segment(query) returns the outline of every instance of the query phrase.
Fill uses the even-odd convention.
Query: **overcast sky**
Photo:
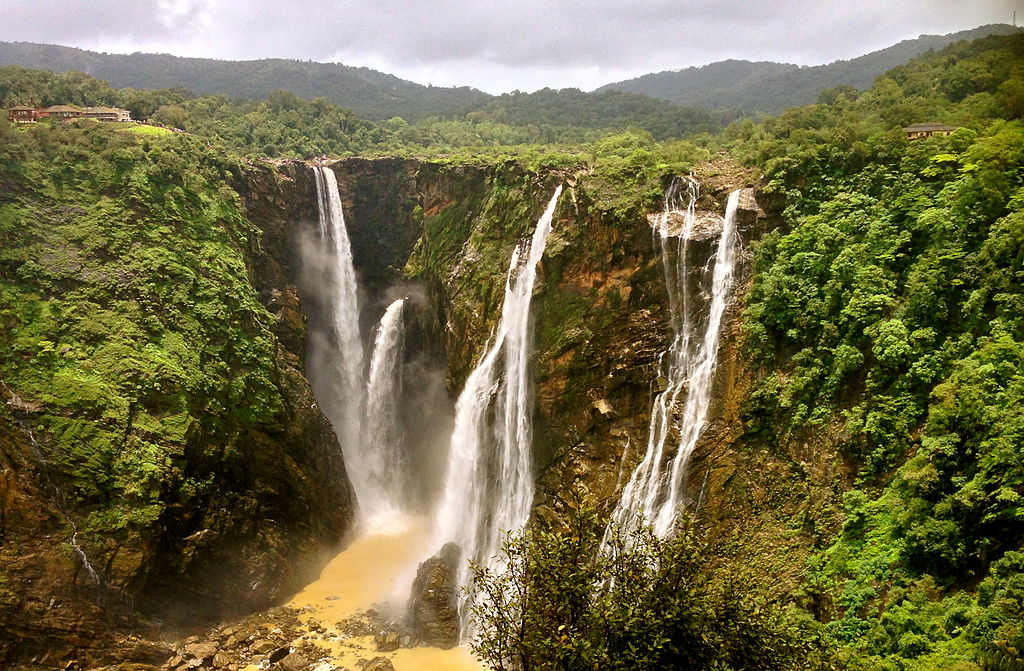
[[[1010,23],[1015,9],[1024,24],[1024,0],[663,0],[306,0],[0,0],[0,41],[46,42],[116,53],[140,51],[237,60],[274,57],[331,62],[370,67],[428,85],[470,85],[492,93],[548,87],[586,89],[649,72],[699,65],[729,58],[781,61],[809,65],[854,57],[924,33],[943,34],[990,23]]]

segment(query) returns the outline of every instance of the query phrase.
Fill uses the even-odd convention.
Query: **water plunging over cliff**
[[[457,583],[461,587],[468,582],[468,558],[497,571],[502,568],[498,554],[505,531],[521,529],[527,521],[534,493],[531,457],[532,431],[532,391],[528,373],[528,361],[532,348],[530,308],[538,264],[543,254],[561,189],[559,185],[537,224],[528,248],[520,244],[513,253],[507,277],[500,321],[486,351],[468,378],[456,405],[456,417],[442,499],[435,518],[437,545],[451,541],[459,545],[462,555]],[[466,611],[462,608],[462,628],[466,627]]]
[[[329,370],[310,374],[319,398],[335,398],[336,402],[324,405],[324,410],[331,420],[340,441],[358,501],[363,502],[374,487],[364,476],[366,470],[362,467],[361,432],[361,419],[364,393],[363,368],[364,352],[359,330],[358,289],[349,238],[345,222],[335,174],[328,166],[314,166],[318,201],[319,251],[326,260],[323,270],[327,308],[329,315],[327,321],[334,349],[328,363]],[[320,389],[333,384],[336,388],[335,394],[322,394]]]
[[[361,477],[370,481],[373,486],[366,493],[372,499],[363,502],[364,509],[369,508],[375,516],[389,517],[402,509],[405,470],[400,420],[398,410],[401,399],[403,343],[404,339],[403,318],[404,298],[390,304],[381,319],[376,333],[369,371],[365,420],[361,444],[365,459],[362,465],[367,471]]]
[[[731,288],[739,239],[735,229],[740,190],[730,193],[719,240],[713,257],[692,266],[690,247],[696,221],[695,208],[699,192],[697,182],[690,178],[674,181],[665,194],[663,211],[652,223],[660,246],[669,299],[672,341],[662,360],[665,389],[656,396],[652,406],[646,451],[625,487],[609,522],[609,530],[615,526],[629,532],[640,520],[651,525],[660,538],[670,534],[684,496],[684,480],[689,459],[705,426],[709,408],[723,316]],[[692,276],[696,273],[698,291],[694,291]],[[704,292],[711,294],[709,300],[701,297]]]

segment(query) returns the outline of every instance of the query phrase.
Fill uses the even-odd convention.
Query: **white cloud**
[[[818,0],[599,0],[517,0],[513,3],[473,0],[115,0],[85,3],[72,0],[4,0],[0,40],[49,42],[106,51],[157,51],[180,55],[240,59],[279,57],[341,62],[372,67],[413,80],[440,85],[472,85],[492,92],[574,86],[586,89],[645,72],[679,68],[732,58],[814,64],[853,57],[923,33],[943,33],[1010,19],[1017,0],[870,0],[822,2]]]

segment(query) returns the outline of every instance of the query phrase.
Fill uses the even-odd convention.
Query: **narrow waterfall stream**
[[[513,253],[507,277],[501,316],[496,331],[478,364],[469,376],[456,404],[456,416],[442,498],[435,517],[436,550],[442,543],[455,542],[462,553],[456,584],[463,588],[468,582],[468,559],[494,570],[502,569],[499,552],[504,532],[522,529],[528,518],[534,492],[531,457],[532,435],[532,391],[528,371],[528,361],[532,351],[530,307],[539,264],[551,229],[554,211],[562,190],[561,184],[550,200],[533,233],[528,247],[522,244]],[[468,629],[467,609],[462,607],[462,634]]]
[[[403,452],[401,424],[398,411],[401,400],[402,374],[402,358],[404,342],[403,313],[405,299],[399,299],[390,304],[381,319],[375,337],[367,383],[366,407],[361,444],[364,455],[363,467],[368,471],[361,476],[370,483],[364,494],[365,498],[361,503],[365,514],[380,523],[370,523],[371,527],[385,525],[403,510],[402,500],[405,484],[405,456]]]
[[[329,314],[327,321],[332,348],[322,357],[326,370],[320,370],[320,366],[311,366],[310,377],[317,395],[337,434],[358,500],[362,501],[373,489],[373,485],[366,477],[361,439],[362,409],[365,392],[363,377],[364,352],[359,329],[360,316],[357,283],[350,242],[346,226],[335,174],[328,166],[314,166],[318,201],[319,247],[322,263],[325,306]],[[334,402],[324,403],[324,398],[332,398]]]
[[[665,193],[663,212],[652,222],[660,247],[669,300],[672,341],[662,360],[665,388],[655,397],[651,411],[646,451],[623,490],[619,501],[610,518],[606,537],[615,526],[627,533],[641,522],[651,525],[656,535],[666,537],[671,533],[679,507],[684,501],[684,480],[689,460],[707,421],[723,317],[730,293],[739,241],[736,229],[736,216],[740,191],[733,191],[729,197],[714,256],[694,266],[689,247],[696,222],[695,209],[699,191],[695,179],[676,179]],[[704,291],[711,295],[707,300],[700,296]]]

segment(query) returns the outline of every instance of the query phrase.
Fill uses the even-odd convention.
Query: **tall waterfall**
[[[468,378],[456,405],[456,415],[442,500],[438,508],[435,523],[438,545],[452,540],[459,545],[463,556],[457,579],[459,587],[466,585],[468,576],[467,558],[496,570],[503,568],[498,555],[505,531],[521,529],[527,521],[534,493],[531,457],[532,431],[532,391],[528,371],[528,361],[532,348],[530,308],[538,264],[543,254],[557,202],[562,190],[559,185],[537,224],[527,249],[522,243],[514,251],[508,272],[500,321],[485,353]],[[462,617],[464,630],[467,619],[464,607]]]
[[[400,511],[405,481],[404,456],[402,450],[400,421],[398,411],[401,398],[403,349],[404,345],[403,310],[406,299],[399,299],[390,304],[381,319],[376,333],[368,376],[366,408],[362,442],[364,457],[362,467],[366,470],[360,477],[367,479],[372,485],[366,493],[372,499],[363,502],[364,510],[368,507],[378,516],[389,516]]]
[[[661,362],[666,388],[656,396],[652,405],[646,452],[625,487],[609,522],[609,531],[615,526],[627,532],[641,521],[651,525],[660,538],[671,533],[682,498],[687,465],[707,420],[722,323],[732,283],[739,238],[736,232],[736,216],[740,190],[730,193],[719,239],[714,256],[691,268],[690,243],[694,235],[696,201],[699,194],[696,180],[688,179],[674,181],[665,194],[663,212],[652,222],[661,247],[663,267],[669,296],[672,341]],[[695,292],[691,286],[694,273],[699,283],[700,292]],[[704,292],[710,293],[710,299],[702,298]]]
[[[329,322],[330,332],[336,347],[331,368],[320,375],[333,375],[337,380],[339,402],[336,407],[325,407],[339,437],[358,501],[363,501],[372,490],[372,483],[363,477],[361,439],[361,418],[365,391],[363,378],[364,354],[359,329],[358,291],[350,243],[346,227],[335,174],[329,167],[315,166],[321,251],[328,260],[325,272],[330,315]]]

